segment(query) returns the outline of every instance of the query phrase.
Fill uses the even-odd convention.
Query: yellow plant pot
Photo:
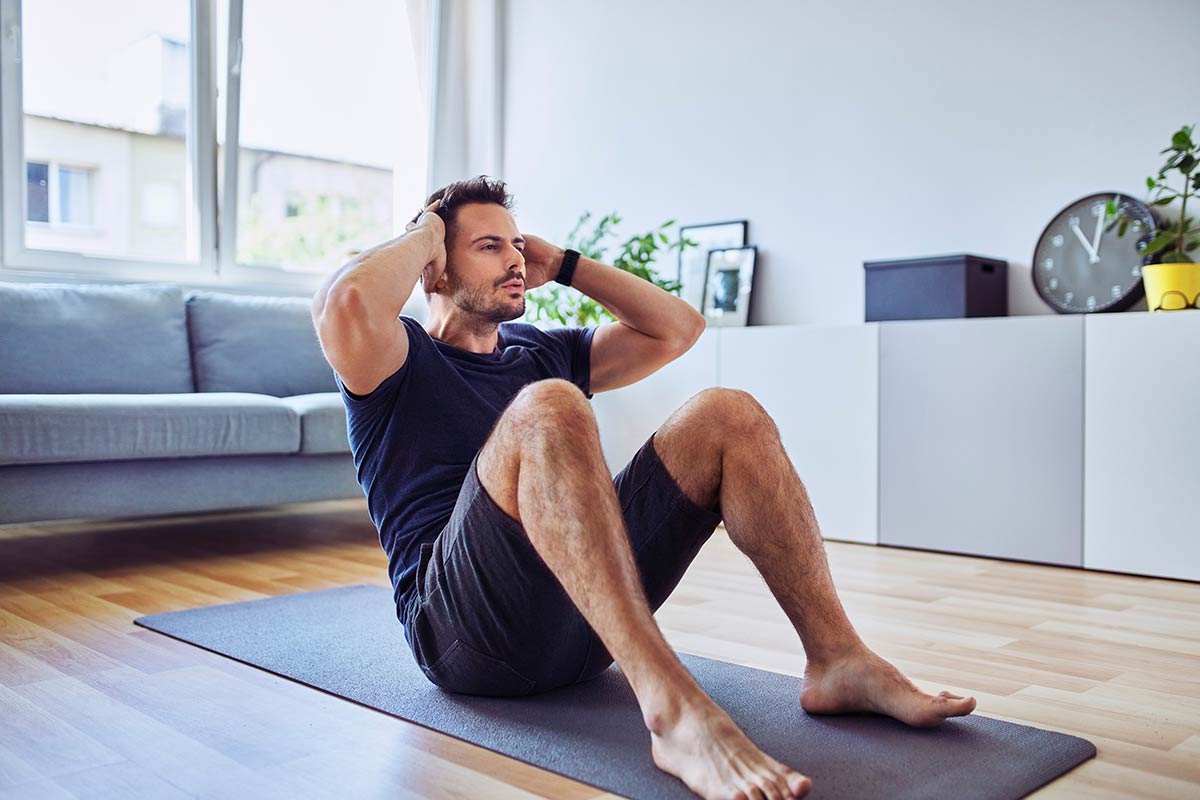
[[[1200,264],[1192,263],[1161,263],[1143,266],[1142,273],[1148,309],[1152,311],[1195,309],[1200,305]]]

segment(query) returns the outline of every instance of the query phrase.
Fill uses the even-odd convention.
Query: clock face
[[[1140,201],[1118,192],[1089,195],[1067,206],[1048,225],[1038,241],[1032,266],[1033,281],[1038,294],[1059,313],[1081,313],[1124,310],[1130,307],[1144,295],[1141,273],[1143,266],[1152,262],[1154,257],[1142,255],[1142,251],[1157,233],[1157,223],[1150,209]],[[1117,227],[1106,230],[1114,219],[1105,217],[1106,203],[1113,199],[1131,220],[1124,236],[1118,236]]]

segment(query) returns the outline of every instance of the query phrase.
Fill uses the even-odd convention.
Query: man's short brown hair
[[[425,200],[422,209],[437,200],[442,200],[436,212],[442,219],[445,225],[448,241],[455,235],[457,224],[458,209],[469,203],[494,203],[502,206],[511,213],[513,209],[513,199],[507,191],[505,182],[501,180],[493,180],[484,175],[452,183],[435,191]],[[422,212],[418,212],[413,221],[417,220]]]

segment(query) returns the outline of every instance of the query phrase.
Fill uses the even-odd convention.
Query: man
[[[975,699],[924,693],[863,644],[845,614],[832,583],[814,513],[771,419],[748,393],[726,389],[705,389],[672,415],[614,480],[604,460],[588,397],[641,380],[692,347],[705,321],[688,303],[631,274],[518,232],[504,185],[482,176],[438,190],[403,235],[360,254],[334,274],[314,298],[313,319],[348,409],[349,435],[359,476],[385,551],[407,640],[425,676],[449,691],[494,695],[528,695],[596,677],[616,660],[633,688],[650,734],[654,762],[705,798],[784,798],[805,795],[812,781],[761,752],[699,687],[669,647],[652,617],[722,519],[732,542],[754,562],[800,636],[807,655],[800,705],[809,713],[879,712],[921,727],[973,711]],[[604,305],[619,321],[593,327],[545,331],[513,321],[525,312],[524,292],[555,279]],[[431,309],[427,327],[397,313],[420,278]]]

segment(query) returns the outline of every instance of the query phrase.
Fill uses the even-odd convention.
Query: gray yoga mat
[[[416,665],[396,617],[390,588],[368,584],[138,617],[137,624],[574,779],[631,798],[694,798],[686,784],[654,767],[648,735],[630,685],[616,665],[590,682],[523,698],[493,698],[450,694],[431,684]],[[1095,746],[1081,738],[975,715],[948,720],[934,729],[914,729],[887,717],[808,715],[798,706],[801,678],[679,653],[681,661],[699,683],[763,751],[813,778],[812,798],[1020,798],[1096,754]]]

